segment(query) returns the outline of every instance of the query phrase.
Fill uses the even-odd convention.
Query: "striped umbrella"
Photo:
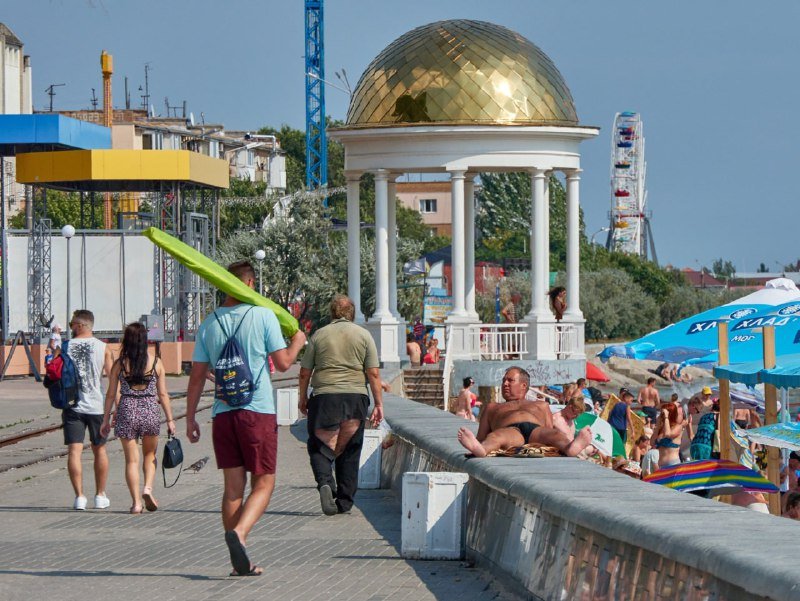
[[[643,478],[645,481],[662,485],[679,491],[688,492],[704,490],[712,491],[710,496],[732,494],[743,491],[767,493],[776,493],[779,489],[756,471],[734,462],[725,460],[705,460],[685,463],[659,470]]]

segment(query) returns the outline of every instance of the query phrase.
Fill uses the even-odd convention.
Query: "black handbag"
[[[166,476],[166,469],[179,468],[181,467],[184,459],[183,454],[182,447],[179,439],[170,434],[166,443],[165,443],[162,461],[162,474],[165,488],[170,488],[176,484],[179,479],[181,472],[180,468],[178,474],[171,485],[167,485]]]

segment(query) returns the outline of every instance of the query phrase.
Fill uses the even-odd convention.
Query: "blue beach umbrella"
[[[718,324],[723,321],[729,322],[729,355],[731,364],[760,360],[762,356],[761,328],[770,324],[776,328],[776,351],[778,355],[800,352],[800,291],[790,279],[778,278],[768,282],[765,288],[730,303],[705,311],[625,344],[608,346],[599,355],[603,362],[614,356],[640,360],[655,360],[683,365],[712,364],[718,362]]]

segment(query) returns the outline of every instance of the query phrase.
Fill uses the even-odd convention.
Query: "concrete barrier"
[[[386,394],[384,398],[387,419],[393,430],[395,445],[383,451],[382,484],[400,493],[404,471],[452,471],[469,473],[467,510],[466,557],[511,582],[528,598],[546,600],[597,598],[632,599],[800,600],[800,578],[796,557],[800,524],[645,483],[583,461],[569,458],[539,459],[493,458],[468,460],[456,439],[457,428],[466,425],[475,431],[477,426],[440,410]]]

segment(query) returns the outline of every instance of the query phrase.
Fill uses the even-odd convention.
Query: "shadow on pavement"
[[[63,571],[55,570],[48,571],[30,570],[0,570],[0,575],[21,575],[55,577],[164,577],[173,576],[195,581],[223,581],[236,579],[236,577],[224,576],[211,577],[194,574],[170,573],[123,572],[119,572],[107,570],[99,571],[73,571],[67,570]]]

